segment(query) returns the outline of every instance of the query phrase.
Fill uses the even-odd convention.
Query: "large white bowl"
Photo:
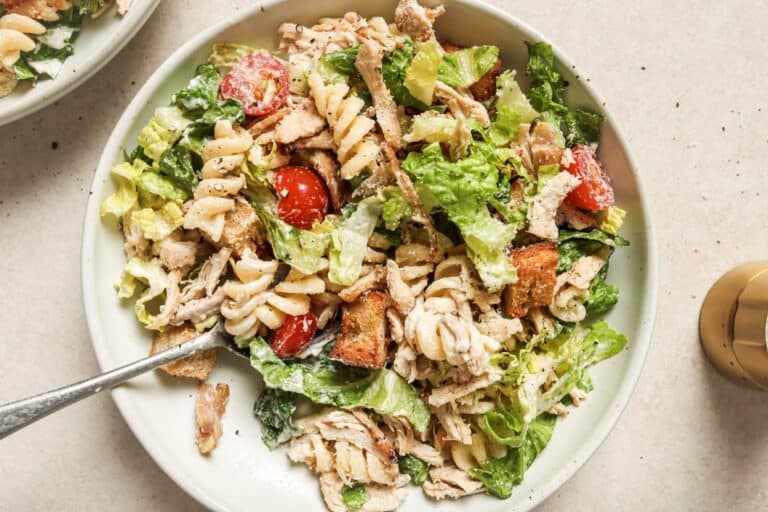
[[[81,31],[74,44],[74,54],[66,60],[56,79],[41,80],[33,87],[26,83],[22,83],[9,95],[0,99],[0,126],[29,115],[49,105],[82,84],[115,56],[141,28],[159,4],[161,0],[136,0],[124,17],[119,16],[115,8],[111,8],[95,20],[85,19]]]
[[[224,437],[211,456],[201,457],[194,446],[193,384],[173,379],[155,371],[113,391],[115,402],[140,442],[169,476],[203,504],[218,511],[273,510],[317,510],[322,507],[317,482],[303,466],[291,466],[283,450],[270,453],[261,442],[258,422],[252,416],[252,404],[261,385],[260,378],[244,364],[223,354],[209,381],[229,383],[231,396],[224,420]],[[553,439],[509,500],[503,501],[484,495],[438,505],[438,510],[528,510],[546,498],[572,475],[602,443],[627,403],[641,369],[649,345],[657,297],[657,261],[654,238],[640,180],[613,119],[606,113],[600,154],[615,183],[618,203],[629,212],[623,233],[633,244],[615,254],[609,278],[621,288],[621,300],[608,319],[614,327],[628,334],[631,343],[625,352],[591,370],[596,388],[585,403],[557,425]],[[138,133],[156,107],[168,103],[171,94],[187,82],[197,64],[204,61],[213,42],[231,40],[274,49],[277,25],[286,20],[309,24],[321,16],[338,15],[355,8],[365,15],[382,15],[391,19],[396,0],[307,2],[297,1],[270,1],[241,13],[230,21],[211,28],[185,44],[164,63],[138,93],[115,128],[100,160],[86,214],[82,255],[83,292],[89,329],[100,366],[106,370],[147,355],[151,336],[138,325],[130,305],[119,302],[112,287],[124,264],[121,238],[116,230],[103,224],[98,215],[99,203],[115,189],[108,175],[110,167],[120,160],[123,146],[132,147]],[[463,44],[491,43],[500,46],[505,63],[523,71],[527,56],[524,40],[543,39],[520,20],[480,2],[468,0],[446,1],[447,13],[436,23],[439,36]],[[557,52],[565,77],[571,82],[570,101],[603,112],[602,102],[589,86],[576,80],[569,60]],[[414,487],[404,510],[435,510],[435,506]]]

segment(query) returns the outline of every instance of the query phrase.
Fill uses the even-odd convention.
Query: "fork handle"
[[[5,437],[45,416],[82,399],[118,385],[134,377],[166,364],[182,359],[199,351],[226,345],[226,339],[219,328],[214,328],[192,340],[178,345],[156,354],[86,380],[37,395],[0,406],[0,439]]]

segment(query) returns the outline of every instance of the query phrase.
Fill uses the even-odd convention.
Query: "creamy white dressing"
[[[35,61],[28,61],[29,66],[34,69],[38,73],[47,75],[52,78],[55,78],[60,71],[63,65],[63,62],[57,59],[45,59],[47,60]]]

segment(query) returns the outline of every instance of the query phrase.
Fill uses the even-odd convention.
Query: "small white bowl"
[[[119,16],[114,6],[95,20],[85,19],[81,31],[74,44],[74,54],[65,61],[61,70],[55,79],[40,80],[33,86],[22,82],[11,94],[0,99],[0,126],[14,121],[31,114],[51,104],[83,83],[113,58],[132,38],[141,28],[159,4],[161,0],[137,0],[123,17]]]
[[[612,326],[628,335],[631,343],[623,353],[591,370],[595,388],[585,403],[557,425],[553,439],[508,500],[502,501],[485,495],[434,504],[414,487],[403,509],[409,511],[477,509],[491,511],[528,510],[549,496],[581,467],[609,433],[627,403],[640,372],[649,345],[657,298],[657,257],[647,204],[635,168],[615,123],[589,85],[579,81],[569,60],[556,50],[562,72],[570,82],[569,101],[606,114],[601,143],[601,156],[616,186],[617,203],[629,212],[622,234],[633,244],[618,251],[612,260],[609,279],[620,287],[621,300],[608,317]],[[208,458],[199,455],[194,444],[193,385],[156,372],[137,379],[113,392],[114,400],[140,442],[171,478],[203,504],[217,511],[274,510],[319,510],[322,506],[317,481],[304,466],[290,465],[283,448],[270,453],[261,442],[258,422],[252,416],[252,405],[261,386],[260,377],[246,366],[223,354],[209,381],[229,383],[232,392],[224,420],[224,434],[217,449]],[[235,41],[275,49],[277,26],[286,20],[309,24],[324,16],[338,16],[349,10],[392,18],[396,0],[306,2],[296,1],[267,1],[241,13],[229,21],[206,30],[182,46],[154,73],[126,110],[112,134],[100,160],[86,214],[82,255],[82,286],[89,329],[99,363],[106,370],[147,355],[151,337],[135,320],[132,305],[120,303],[112,287],[125,262],[120,234],[99,220],[99,203],[114,190],[108,170],[120,160],[123,147],[133,147],[137,134],[157,106],[166,105],[173,93],[189,80],[196,65],[205,60],[214,41]],[[500,47],[505,64],[523,72],[528,55],[523,41],[544,39],[522,21],[476,0],[445,1],[447,12],[437,23],[438,36],[460,44],[494,44]]]

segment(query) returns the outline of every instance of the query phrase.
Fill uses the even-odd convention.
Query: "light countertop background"
[[[704,358],[697,339],[697,313],[704,294],[718,276],[737,263],[768,258],[768,50],[765,5],[760,0],[716,1],[496,1],[491,2],[521,17],[566,52],[603,95],[627,137],[647,189],[657,230],[661,268],[660,298],[654,338],[642,376],[623,416],[604,444],[576,476],[539,508],[543,511],[695,510],[768,511],[768,394],[737,387],[716,374]],[[166,0],[132,42],[90,81],[46,110],[0,129],[0,404],[75,381],[99,372],[87,334],[81,298],[79,267],[82,222],[92,176],[101,150],[125,106],[156,67],[190,36],[252,4],[252,0]],[[0,442],[0,511],[192,511],[203,510],[160,470],[129,431],[107,392],[56,414]]]

